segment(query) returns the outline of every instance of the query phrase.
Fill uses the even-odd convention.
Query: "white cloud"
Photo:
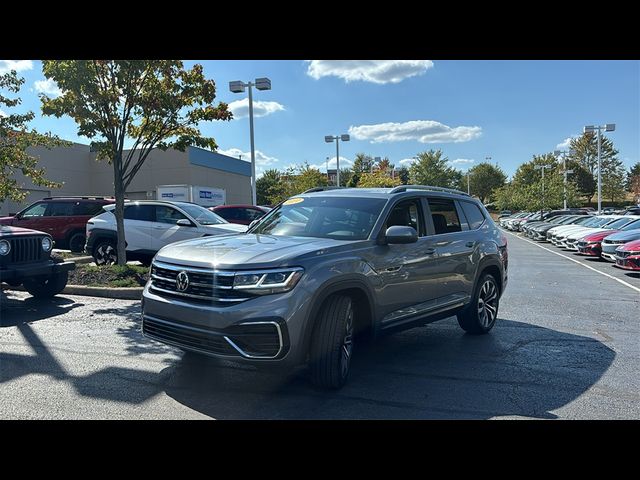
[[[8,114],[4,112],[4,111],[0,109],[0,117],[7,117],[8,115]]]
[[[4,74],[9,72],[12,70],[19,72],[27,70],[31,70],[33,67],[33,62],[30,60],[0,60],[0,74]]]
[[[39,80],[34,83],[35,88],[38,92],[53,96],[58,96],[62,95],[62,92],[57,85],[55,81],[51,79],[45,80]]]
[[[280,103],[272,101],[253,101],[254,117],[261,117],[280,111],[285,110],[285,107]],[[249,115],[249,109],[248,98],[244,98],[244,99],[231,102],[228,106],[230,111],[233,113],[235,119],[246,117]]]
[[[455,143],[466,142],[480,137],[482,133],[481,127],[475,126],[466,126],[450,127],[439,122],[430,120],[417,120],[401,123],[386,123],[369,125],[353,126],[349,127],[349,132],[356,140],[368,140],[372,143],[392,142],[412,140],[422,143]]]
[[[397,163],[402,167],[407,167],[407,168],[417,160],[414,158],[406,158],[401,160]]]
[[[255,150],[256,166],[256,171],[262,172],[270,167],[280,161],[277,158],[269,156],[265,154],[259,150]],[[245,161],[250,162],[251,158],[250,152],[244,152],[237,148],[231,148],[226,150],[218,149],[217,152],[218,153],[232,157],[237,158],[241,155],[241,160]]]
[[[561,150],[568,150],[570,147],[570,143],[572,139],[580,137],[580,135],[573,135],[569,137],[568,137],[562,142],[556,145],[556,149]]]
[[[307,70],[307,74],[316,80],[327,76],[335,76],[343,79],[347,82],[358,81],[365,81],[379,84],[398,83],[407,78],[422,74],[434,66],[431,60],[310,60]]]
[[[340,169],[346,168],[350,168],[353,166],[353,162],[345,157],[340,157]],[[315,168],[322,171],[327,171],[327,163],[326,161],[322,163],[310,165],[310,167]],[[335,156],[330,158],[328,163],[329,169],[336,169],[337,165],[336,158]]]

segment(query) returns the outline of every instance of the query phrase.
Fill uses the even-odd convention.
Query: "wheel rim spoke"
[[[496,285],[491,281],[486,281],[482,286],[478,298],[478,315],[479,323],[485,328],[490,326],[497,316],[497,306],[498,294]]]

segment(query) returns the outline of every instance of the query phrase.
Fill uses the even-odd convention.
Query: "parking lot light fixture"
[[[615,131],[616,124],[606,124],[604,125],[588,125],[584,127],[583,131],[584,133],[597,131],[597,153],[598,175],[597,187],[598,207],[598,214],[602,214],[601,201],[601,186],[602,182],[601,177],[601,134],[602,130],[609,132]]]
[[[574,173],[574,170],[570,169],[569,171],[566,167],[566,159],[567,155],[572,156],[576,154],[576,150],[554,150],[554,156],[558,157],[562,156],[563,162],[563,173],[564,177],[563,190],[563,209],[566,210],[567,208],[567,192],[566,187],[568,174]]]
[[[336,169],[336,186],[339,187],[340,185],[340,178],[339,155],[339,142],[341,141],[345,142],[350,140],[350,136],[347,134],[343,134],[338,136],[333,136],[329,135],[324,137],[326,143],[332,143],[335,139],[336,145],[336,160],[337,164]]]
[[[540,220],[543,220],[542,219],[544,208],[545,193],[544,188],[544,175],[545,169],[554,167],[551,165],[535,165],[534,168],[536,170],[541,170],[542,172],[542,198],[541,207],[540,214],[541,212]]]
[[[254,128],[253,119],[253,110],[252,87],[255,87],[259,90],[271,90],[271,82],[269,78],[261,77],[252,82],[233,81],[229,82],[229,88],[232,93],[244,93],[245,89],[248,88],[249,110],[250,132],[251,158],[251,184],[252,204],[257,205],[255,162]]]

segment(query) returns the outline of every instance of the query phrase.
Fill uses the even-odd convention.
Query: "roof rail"
[[[112,199],[116,198],[112,196],[111,197],[107,196],[95,196],[91,195],[85,196],[63,195],[59,195],[61,196],[54,196],[44,197],[43,200],[60,199],[88,199],[95,200],[100,199],[98,200],[108,199]]]
[[[338,189],[343,189],[346,187],[329,186],[325,187],[315,187],[307,190],[301,193],[304,194],[318,192],[322,191]]]
[[[441,192],[452,193],[468,196],[470,196],[469,194],[460,190],[448,188],[434,186],[416,185],[402,185],[392,189],[389,193],[392,194],[405,192],[408,190],[420,190]]]

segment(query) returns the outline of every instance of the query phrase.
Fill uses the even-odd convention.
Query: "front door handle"
[[[475,242],[471,241],[470,241],[465,244],[467,248],[473,248],[475,246]]]
[[[431,255],[435,253],[436,249],[432,247],[428,247],[430,248],[425,249],[424,254],[427,255]]]
[[[156,229],[160,229],[161,230],[165,228],[166,227],[161,226],[157,226],[157,225],[152,228]]]

